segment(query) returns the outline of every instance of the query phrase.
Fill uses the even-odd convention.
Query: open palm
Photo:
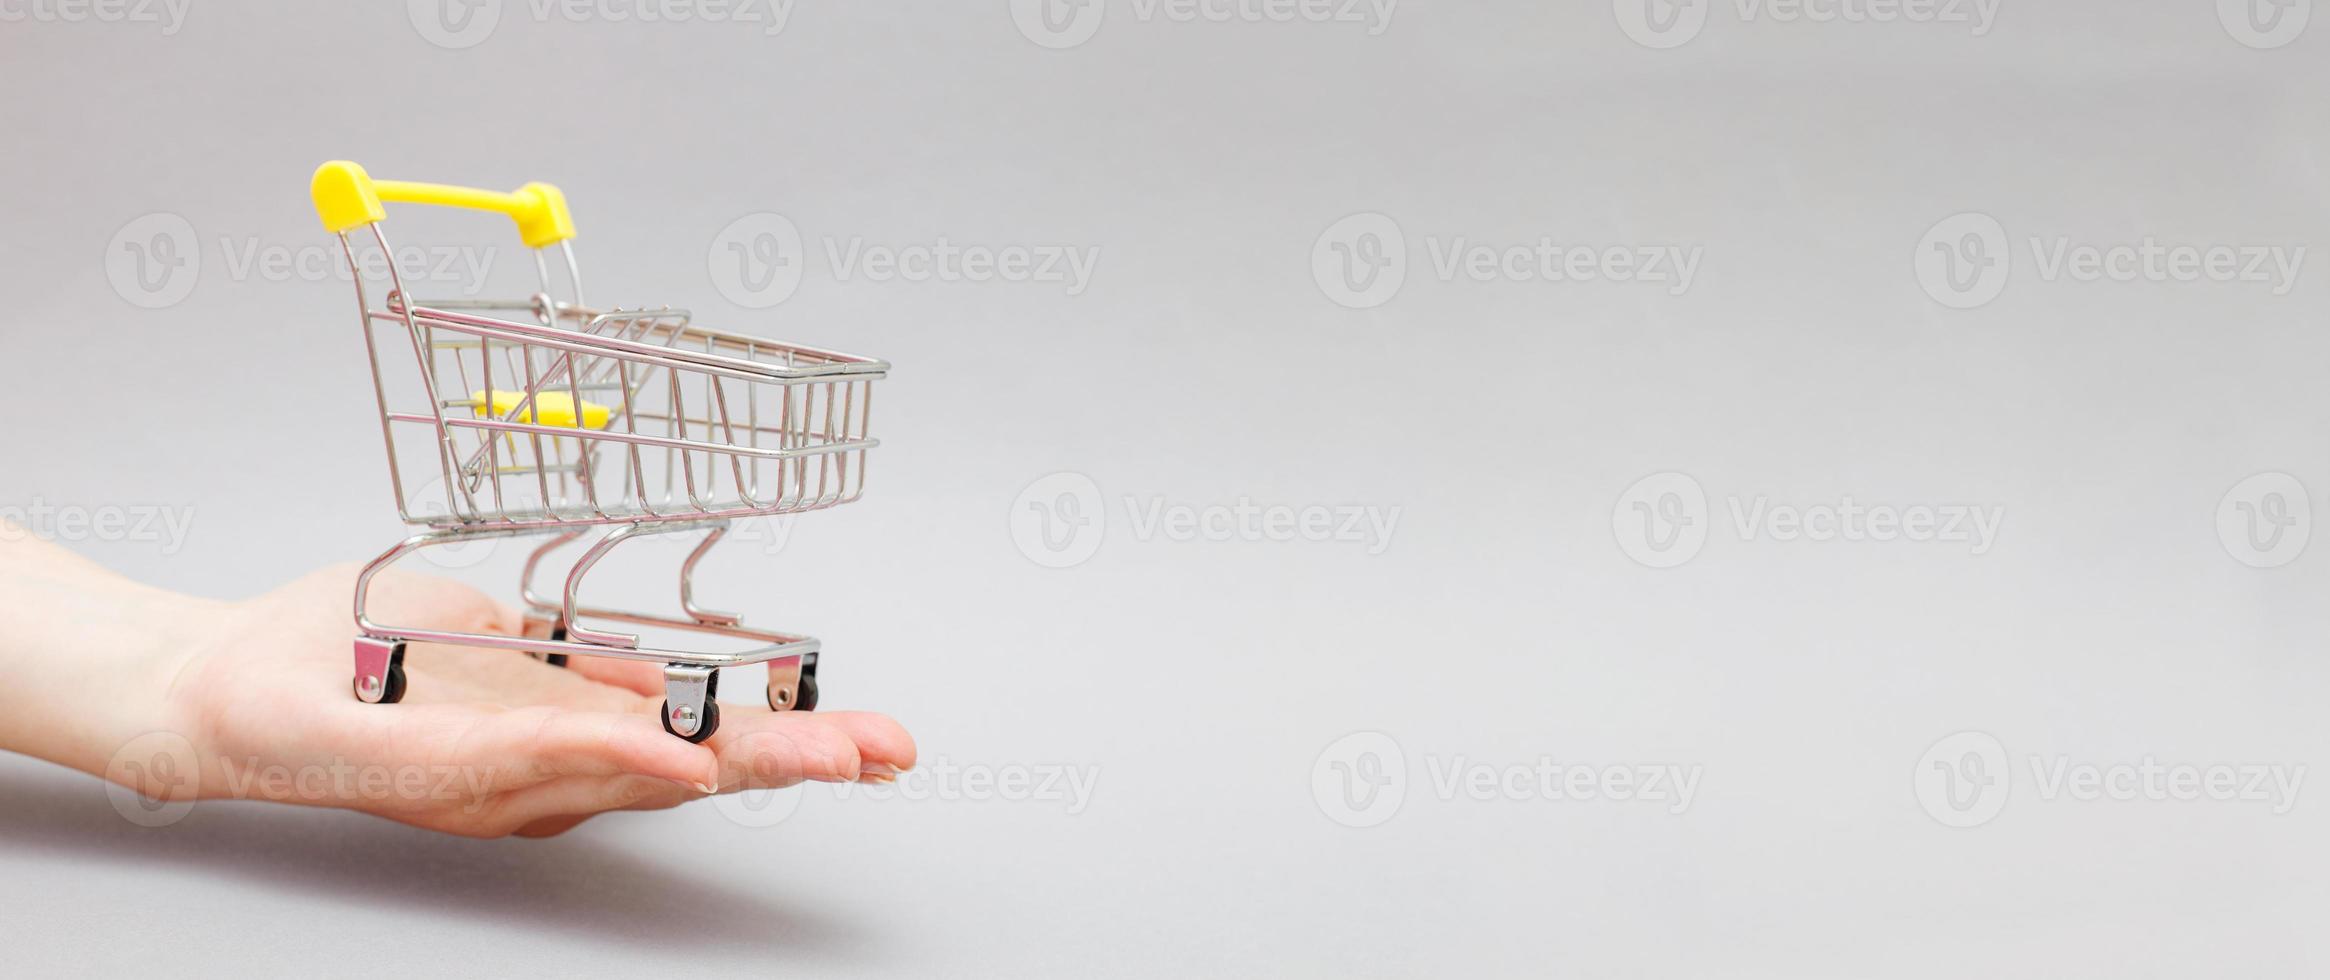
[[[579,657],[565,670],[511,652],[414,643],[405,656],[410,691],[398,705],[361,704],[349,693],[349,606],[356,569],[344,566],[313,574],[259,598],[225,607],[184,659],[169,694],[197,750],[201,796],[259,798],[360,810],[435,830],[471,836],[556,835],[603,811],[666,808],[714,793],[822,781],[887,780],[914,763],[914,743],[901,726],[885,716],[860,712],[773,712],[759,705],[722,704],[722,727],[699,746],[667,734],[659,720],[665,680],[655,664]],[[434,629],[515,635],[523,629],[519,614],[456,582],[389,570],[371,583],[371,608],[380,619]]]

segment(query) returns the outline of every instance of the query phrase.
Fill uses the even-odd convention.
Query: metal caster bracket
[[[359,635],[354,641],[354,691],[361,702],[374,704],[395,700],[402,685],[398,683],[405,646],[403,642]]]
[[[768,668],[767,702],[772,710],[784,711],[793,709],[798,701],[803,673],[803,656],[794,656],[769,661]]]
[[[687,739],[698,740],[700,735],[709,736],[705,723],[716,720],[716,716],[708,707],[716,693],[717,671],[713,668],[679,664],[667,664],[664,671],[666,683],[666,702],[664,708],[666,723],[673,733]]]

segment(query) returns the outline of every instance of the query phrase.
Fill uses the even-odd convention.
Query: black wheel
[[[407,676],[400,662],[393,662],[388,670],[379,704],[394,704],[400,702],[407,689]],[[361,681],[353,684],[361,701]]]
[[[792,702],[788,704],[775,703],[773,690],[771,694],[770,707],[772,711],[785,711],[789,710],[806,711],[814,710],[818,700],[818,688],[814,673],[805,672],[799,678]]]
[[[717,729],[719,722],[719,712],[717,702],[708,699],[705,705],[702,723],[694,735],[682,735],[674,728],[671,717],[671,706],[668,700],[664,703],[661,713],[663,721],[663,726],[668,733],[681,738],[693,744],[700,744],[707,740]]]
[[[551,653],[543,656],[543,661],[554,668],[564,668],[568,666],[569,660],[569,655],[562,653]],[[564,642],[568,640],[568,633],[565,626],[561,625],[553,627],[548,638],[554,642]]]
[[[792,711],[814,711],[819,699],[819,690],[815,674],[805,673],[800,679]]]
[[[406,672],[400,663],[393,663],[389,669],[381,704],[394,704],[400,702],[406,691],[408,682]]]

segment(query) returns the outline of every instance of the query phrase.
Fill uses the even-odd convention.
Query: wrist
[[[173,688],[206,624],[219,618],[225,605],[141,585],[117,576],[53,544],[26,539],[18,529],[0,526],[0,532],[19,531],[16,540],[0,533],[0,747],[102,776],[113,753],[146,732],[167,731],[193,736]]]

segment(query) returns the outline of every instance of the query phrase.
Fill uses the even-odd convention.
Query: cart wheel
[[[532,651],[526,651],[525,656],[558,668],[568,667],[569,655],[561,653],[547,653]],[[565,626],[552,626],[543,638],[553,642],[564,642],[569,638]]]
[[[717,729],[720,717],[717,701],[707,701],[704,706],[702,721],[693,735],[682,735],[674,728],[671,703],[667,700],[664,704],[661,714],[664,727],[667,733],[680,737],[693,744],[700,744],[707,740]]]
[[[771,711],[813,711],[818,703],[818,688],[816,678],[817,654],[809,653],[799,658],[797,672],[790,664],[780,669],[778,661],[771,661],[769,685],[766,699]],[[789,678],[791,682],[791,689],[788,693],[783,686]]]
[[[406,690],[407,682],[402,663],[406,649],[405,642],[361,636],[354,641],[355,669],[352,690],[358,701],[367,703],[392,704],[400,701]]]
[[[407,677],[401,663],[394,663],[388,668],[386,680],[379,700],[370,703],[393,704],[400,702],[407,688]],[[364,685],[362,680],[356,680],[352,686],[358,696],[359,700],[363,700]]]
[[[807,712],[815,710],[819,699],[819,689],[814,673],[804,673],[799,680],[794,703],[790,710]]]

